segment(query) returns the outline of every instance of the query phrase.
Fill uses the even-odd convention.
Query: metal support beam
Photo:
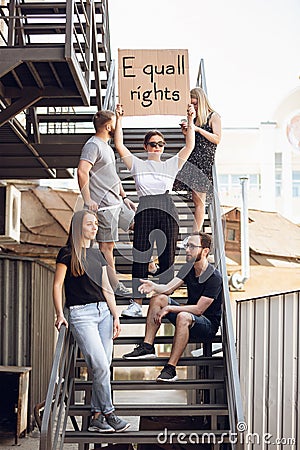
[[[54,46],[47,49],[40,47],[34,49],[34,50],[30,47],[13,47],[15,48],[0,47],[0,78],[7,74],[10,70],[14,69],[18,66],[23,62],[27,61],[36,62],[54,62],[65,61],[64,52],[64,47],[58,46]]]
[[[13,69],[12,68],[11,73],[13,77],[20,89],[23,89],[24,86],[23,85],[20,78],[17,74],[15,70]]]
[[[49,62],[49,66],[57,83],[60,88],[63,88],[63,85],[55,68],[53,63],[51,62]]]
[[[2,84],[0,80],[0,98],[4,99],[5,97],[4,98],[5,93],[4,95],[5,89],[3,83]]]
[[[45,87],[45,86],[35,66],[33,62],[26,62],[26,64],[34,79],[37,85],[40,89],[44,89]]]
[[[21,98],[29,95],[33,91],[38,92],[40,97],[51,98],[66,98],[70,97],[73,98],[79,96],[79,92],[76,96],[76,92],[72,89],[52,87],[47,87],[43,89],[35,88],[26,88],[22,89],[14,88],[5,88],[5,98]]]
[[[48,173],[50,178],[56,178],[56,170],[49,167],[45,160],[41,157],[37,150],[32,146],[34,145],[29,144],[26,138],[23,133],[25,131],[21,128],[19,129],[20,126],[16,120],[11,122],[10,121],[10,126],[15,134],[20,140],[23,144],[25,144],[32,154],[40,164],[42,168],[44,168]]]
[[[29,93],[27,90],[26,94],[13,103],[4,110],[0,112],[0,127],[6,123],[13,118],[18,114],[32,105],[42,98],[41,91],[38,89],[31,88]]]
[[[5,59],[6,55],[1,54],[3,53],[1,49],[0,50],[0,78],[1,78],[5,75],[12,70],[13,70],[21,64],[21,61],[19,60],[14,60],[10,58],[9,59]]]
[[[29,109],[27,119],[28,120],[29,118],[29,123],[32,124],[33,130],[33,137],[34,143],[40,143],[40,136],[38,120],[36,108],[34,107],[30,108]],[[28,135],[29,137],[30,135],[30,129]]]

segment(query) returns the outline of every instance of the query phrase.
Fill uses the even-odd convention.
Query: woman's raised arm
[[[128,169],[131,170],[132,164],[132,157],[131,153],[125,145],[124,145],[123,141],[122,118],[123,114],[124,116],[124,111],[121,104],[117,104],[116,109],[116,125],[114,135],[114,144],[117,151]]]
[[[184,147],[178,152],[178,165],[179,169],[181,168],[186,161],[190,155],[195,146],[195,133],[193,120],[195,116],[195,110],[193,105],[189,104],[187,108],[187,129],[185,137],[186,139],[186,143]]]

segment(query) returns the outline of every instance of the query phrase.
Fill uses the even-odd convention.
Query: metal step
[[[139,359],[134,359],[114,358],[112,363],[112,367],[128,367],[126,366],[134,367],[165,366],[168,362],[170,358],[164,357],[157,357],[159,358]],[[178,362],[177,366],[183,366],[181,367],[190,366],[208,366],[212,367],[219,366],[223,366],[223,357],[182,357]]]
[[[122,233],[120,229],[119,235],[121,236],[122,234],[127,237],[128,240],[127,243],[122,242],[118,241],[115,245],[114,252],[114,256],[132,256],[132,247],[133,235],[134,235],[133,231],[128,232],[124,232]],[[183,246],[179,243],[176,249],[176,256],[177,256],[181,255],[185,259],[185,249],[181,247]],[[208,221],[206,221],[203,226],[206,230],[211,229]],[[182,263],[184,263],[184,259],[183,259]],[[130,262],[129,260],[128,263]]]
[[[50,2],[36,2],[20,3],[18,6],[23,15],[28,15],[55,14],[62,14],[66,12],[66,2],[54,2],[48,1]],[[94,2],[96,14],[102,14],[103,10],[102,3],[100,2]],[[77,6],[79,13],[83,13],[82,5],[78,1]]]
[[[123,130],[124,142],[129,142],[138,140],[143,142],[144,137],[145,135],[149,130],[150,129],[144,127],[138,128],[128,128],[124,127]],[[179,126],[175,127],[165,128],[157,126],[159,130],[162,134],[167,135],[168,141],[173,139],[174,141],[176,138],[176,141],[180,140],[184,143],[184,138],[182,134]]]
[[[143,391],[150,390],[181,390],[204,389],[202,390],[211,389],[220,389],[224,388],[225,382],[223,379],[200,379],[196,380],[186,379],[184,380],[179,380],[172,382],[159,382],[151,380],[123,380],[111,381],[111,386],[113,391],[133,391],[139,390]],[[75,391],[87,391],[91,390],[92,386],[92,381],[79,381],[74,383],[74,387]]]
[[[182,228],[184,227],[180,227],[179,231],[178,240],[181,241],[187,237],[191,232],[193,230],[189,229],[185,229],[188,227]],[[130,234],[123,232],[125,233],[120,232],[119,237],[119,242],[126,242],[131,241],[130,239],[131,233],[128,233]],[[128,238],[129,236],[129,240]],[[210,229],[211,231],[211,228]]]
[[[165,357],[157,357],[159,358],[136,359],[113,358],[112,363],[112,367],[149,367],[164,366],[168,362],[169,358]],[[224,362],[222,357],[183,357],[179,359],[177,366],[196,366],[223,367]],[[86,367],[86,361],[82,358],[77,358],[76,363],[76,367]]]
[[[165,405],[135,404],[131,405],[115,404],[116,414],[128,416],[182,416],[186,415],[187,416],[216,415],[228,415],[228,408],[226,404],[212,404],[190,405],[179,404]],[[69,409],[69,416],[91,416],[90,405],[71,405]]]
[[[141,337],[135,336],[119,336],[118,338],[114,339],[114,345],[133,345],[135,344],[143,341],[144,336],[139,336]],[[222,342],[221,335],[216,335],[214,338],[210,339],[205,338],[197,339],[193,339],[193,338],[189,340],[189,343],[220,343]],[[154,344],[165,344],[172,343],[173,341],[173,336],[157,336],[155,339]],[[139,318],[135,318],[137,319],[133,319],[134,321],[139,320]],[[132,322],[135,323],[139,323],[137,322]],[[139,322],[142,323],[144,322]]]
[[[120,318],[121,323],[126,324],[146,323],[145,322],[146,316],[142,317],[133,318],[122,316]],[[116,304],[120,306],[129,305],[129,302],[132,298],[132,294],[128,295],[130,296],[116,296]],[[177,297],[172,296],[172,298],[176,299],[180,304],[185,304],[187,300],[187,298],[186,298],[182,300],[177,300]],[[150,298],[146,298],[144,299],[143,300],[143,305],[149,305]],[[129,281],[128,280],[124,280],[124,284],[127,284],[125,285],[130,287],[131,283],[125,283],[125,281]],[[162,323],[170,323],[166,320],[168,319],[163,319]],[[157,278],[152,277],[151,280],[156,281],[158,281]]]
[[[82,431],[66,431],[64,443],[93,444],[101,443],[109,443],[114,444],[116,443],[123,444],[121,443],[158,444],[158,434],[161,433],[161,439],[165,439],[167,443],[177,443],[176,436],[180,438],[182,444],[183,437],[188,442],[195,443],[197,439],[196,446],[200,444],[216,442],[229,442],[229,429],[215,430],[186,430],[182,429],[174,431],[170,429],[165,432],[161,430],[141,431],[130,431],[130,429],[122,433],[114,434],[102,434],[94,432]],[[195,448],[200,448],[199,446]]]
[[[92,114],[88,112],[86,113],[62,113],[56,114],[52,113],[46,114],[39,114],[37,115],[39,124],[40,123],[48,123],[54,122],[52,123],[64,122],[68,123],[69,122],[73,124],[73,123],[80,122],[86,123],[87,122],[91,124],[92,127],[92,124],[93,114]]]

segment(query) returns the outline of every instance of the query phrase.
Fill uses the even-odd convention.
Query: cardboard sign
[[[186,115],[187,106],[190,98],[188,54],[188,50],[119,50],[118,55],[118,72],[119,102],[123,105],[126,116],[156,115]]]

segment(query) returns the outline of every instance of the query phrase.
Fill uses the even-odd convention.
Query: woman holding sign
[[[137,290],[141,280],[148,276],[148,264],[152,256],[154,241],[156,241],[159,263],[159,283],[168,283],[174,276],[174,264],[176,245],[179,231],[178,216],[175,205],[170,194],[176,176],[194,148],[195,142],[195,136],[193,120],[195,113],[193,105],[188,105],[187,113],[186,144],[177,154],[165,161],[161,161],[161,157],[164,151],[165,143],[163,134],[156,130],[149,131],[144,138],[144,149],[148,156],[146,160],[139,158],[131,153],[123,143],[122,118],[124,112],[121,104],[116,107],[116,124],[114,138],[115,147],[134,179],[139,199],[139,203],[135,218],[133,245],[133,263],[132,268],[133,300],[127,309],[122,312],[122,316],[135,317],[142,316],[141,306],[144,295]]]
[[[200,231],[204,221],[206,196],[212,195],[212,167],[214,163],[216,148],[220,141],[221,137],[221,120],[219,114],[215,112],[211,106],[203,89],[199,87],[190,90],[191,102],[195,106],[196,116],[194,121],[195,127],[195,147],[184,166],[177,176],[173,188],[176,191],[187,191],[187,198],[192,199],[195,207],[193,231]],[[187,125],[184,119],[181,123],[181,128],[184,135],[187,135]]]

